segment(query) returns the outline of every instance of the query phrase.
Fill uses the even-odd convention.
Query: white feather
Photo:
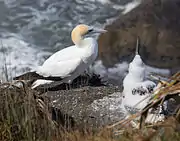
[[[124,96],[123,103],[126,110],[131,113],[131,114],[140,110],[144,108],[148,103],[150,99],[151,94],[149,91],[149,87],[150,87],[154,88],[156,85],[155,83],[151,81],[145,80],[145,67],[140,55],[136,55],[131,63],[130,62],[129,68],[129,72],[123,81],[123,88],[124,86],[123,92]],[[133,93],[133,90],[137,92]]]
[[[64,82],[70,82],[75,78],[82,73],[93,63],[97,56],[98,52],[98,45],[95,39],[91,38],[86,38],[82,41],[81,46],[76,46],[78,45],[71,46],[57,52],[51,56],[45,61],[43,65],[38,67],[36,71],[36,73],[37,73],[45,77],[52,76],[64,78],[63,81]],[[45,84],[46,82],[48,83],[51,81],[42,80],[44,81],[34,82],[33,87],[34,88],[38,86],[38,84]]]

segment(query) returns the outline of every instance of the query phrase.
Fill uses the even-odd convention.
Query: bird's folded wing
[[[45,66],[50,64],[51,63],[59,62],[69,60],[80,58],[83,53],[82,49],[80,49],[74,46],[70,46],[70,47],[65,48],[57,52],[52,55],[44,62],[42,66]]]
[[[82,62],[81,58],[75,58],[77,59],[73,59],[64,61],[52,62],[43,66],[39,67],[39,68],[36,72],[41,75],[45,77],[53,76],[55,77],[59,77],[63,78],[69,76],[77,70],[77,68],[81,67]]]

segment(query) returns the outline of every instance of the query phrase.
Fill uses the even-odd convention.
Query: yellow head
[[[74,44],[79,44],[79,43],[83,38],[83,36],[91,32],[100,32],[98,33],[106,32],[106,30],[98,29],[94,28],[84,24],[80,24],[78,25],[72,30],[71,35],[72,40]]]

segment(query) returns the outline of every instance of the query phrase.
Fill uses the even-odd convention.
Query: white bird
[[[42,66],[40,66],[34,71],[25,74],[14,78],[14,80],[20,79],[23,80],[31,79],[35,79],[34,83],[32,84],[32,88],[34,88],[40,85],[50,83],[54,81],[60,81],[63,83],[70,83],[77,77],[85,71],[95,60],[98,54],[98,45],[96,39],[95,39],[91,37],[87,37],[85,38],[84,36],[91,32],[98,33],[103,33],[107,30],[94,28],[84,24],[79,24],[81,25],[78,25],[72,30],[71,35],[72,40],[75,45],[66,48],[59,51],[55,53],[51,56],[44,62]]]
[[[124,79],[123,82],[123,96],[124,94],[123,105],[124,107],[126,112],[129,114],[134,114],[144,108],[148,103],[151,97],[151,93],[155,87],[157,85],[153,82],[148,80],[145,80],[145,66],[138,52],[139,42],[139,40],[137,40],[136,50],[136,54],[133,60],[129,65],[128,73]]]

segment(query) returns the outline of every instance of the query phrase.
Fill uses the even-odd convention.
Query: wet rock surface
[[[180,66],[180,17],[179,19],[180,11],[180,0],[144,0],[140,5],[125,15],[120,15],[118,19],[111,24],[105,27],[108,31],[108,32],[99,36],[99,59],[101,59],[106,67],[113,67],[117,63],[124,61],[131,61],[134,55],[137,37],[139,36],[141,44],[140,53],[144,62],[148,65],[153,66],[159,68],[168,68],[173,69],[173,71],[177,70]]]

